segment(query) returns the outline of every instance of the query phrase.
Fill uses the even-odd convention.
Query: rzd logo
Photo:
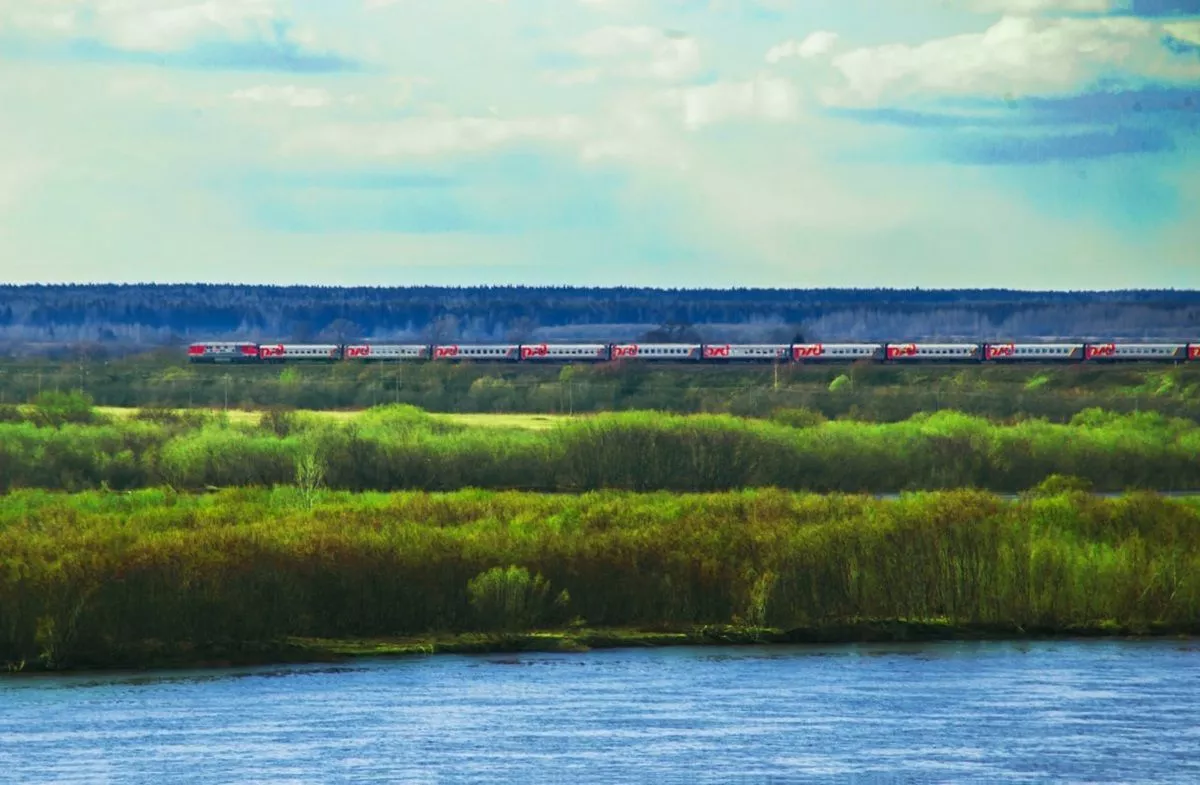
[[[823,344],[817,344],[807,345],[795,345],[793,348],[793,359],[800,360],[806,358],[814,358],[823,356],[825,352]]]
[[[892,358],[915,357],[918,353],[918,348],[916,344],[910,343],[909,344],[895,345],[889,346],[887,350],[887,357]]]
[[[260,346],[259,350],[259,354],[261,358],[282,357],[286,354],[283,345],[276,345],[274,346]]]
[[[1200,360],[1200,344],[1193,344],[1189,345],[1188,354],[1190,360]]]
[[[1005,357],[1015,357],[1015,345],[1011,343],[1000,345],[988,345],[987,350],[987,358],[994,359]]]
[[[706,345],[704,348],[704,356],[707,358],[729,358],[731,355],[731,345],[715,346],[710,346]]]
[[[1087,345],[1086,356],[1088,359],[1099,358],[1107,358],[1116,356],[1116,345],[1114,343]]]
[[[435,347],[435,358],[450,358],[457,357],[459,353],[459,348],[456,344],[449,346],[441,346]]]
[[[365,358],[371,356],[371,347],[367,346],[352,346],[347,347],[346,354],[347,358]]]
[[[539,344],[541,345],[529,346],[521,346],[521,354],[522,358],[548,357],[548,344]]]
[[[612,357],[613,359],[638,357],[639,346],[635,344],[622,346],[618,345],[614,345],[612,351]]]

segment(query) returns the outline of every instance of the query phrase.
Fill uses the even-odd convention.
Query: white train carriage
[[[981,360],[981,348],[978,344],[910,343],[886,344],[886,359],[890,361],[905,362],[967,362]]]
[[[368,344],[357,344],[345,346],[345,358],[367,361],[408,360],[424,360],[430,357],[430,345]]]
[[[793,362],[807,363],[812,362],[853,362],[863,360],[881,359],[884,354],[884,344],[850,344],[842,343],[836,344],[813,343],[809,344],[793,344],[791,354]]]
[[[1083,359],[1085,346],[1081,343],[1007,343],[985,344],[984,359],[988,361],[1001,362],[1035,362],[1058,361],[1077,361]]]
[[[1176,343],[1139,343],[1109,342],[1108,343],[1086,344],[1085,360],[1101,362],[1141,361],[1185,361],[1189,355],[1188,345]]]
[[[542,344],[520,345],[520,357],[521,361],[540,362],[576,362],[603,361],[609,359],[609,344],[554,344],[540,343]]]
[[[623,344],[613,344],[611,348],[611,360],[631,359],[657,361],[697,361],[701,358],[702,344],[676,344],[627,343]]]
[[[340,359],[342,355],[341,346],[334,344],[281,344],[262,345],[258,347],[260,360],[271,362],[296,361],[328,361]]]
[[[704,344],[702,348],[703,359],[717,362],[728,361],[762,361],[779,362],[788,360],[790,346],[785,344]]]
[[[505,362],[518,360],[520,355],[520,344],[507,345],[477,344],[452,344],[448,345],[434,345],[432,355],[434,360],[449,361],[461,361],[465,360]]]
[[[188,361],[196,363],[231,363],[254,362],[258,360],[258,345],[252,342],[199,342],[190,344],[188,348]]]

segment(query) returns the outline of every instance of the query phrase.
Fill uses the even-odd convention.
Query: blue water
[[[490,783],[903,781],[908,782],[1200,782],[1200,643],[1128,641],[819,647],[625,650],[574,654],[447,656],[361,662],[352,665],[0,679],[0,780],[17,783],[482,782]]]

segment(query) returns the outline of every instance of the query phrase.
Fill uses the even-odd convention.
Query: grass
[[[1072,491],[1009,502],[977,491],[915,494],[888,501],[859,496],[794,494],[771,490],[702,494],[595,493],[576,496],[506,492],[359,494],[321,492],[308,499],[298,488],[187,495],[157,488],[128,494],[21,491],[0,497],[0,669],[103,667],[246,658],[376,655],[439,651],[551,649],[703,642],[883,640],[1060,634],[1195,633],[1200,622],[1200,503],[1140,494],[1107,500]]]
[[[579,416],[556,414],[502,414],[480,413],[430,413],[431,417],[439,421],[471,427],[499,429],[541,431],[572,420],[579,419]],[[350,422],[362,415],[367,409],[351,410],[296,410],[295,415],[333,422]],[[251,425],[257,424],[266,410],[262,409],[199,409],[194,411],[224,411],[231,424]],[[101,416],[117,421],[128,421],[136,418],[144,409],[139,407],[96,406],[95,411]],[[188,409],[174,409],[175,412],[184,412]]]

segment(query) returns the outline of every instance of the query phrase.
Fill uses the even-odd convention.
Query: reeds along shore
[[[893,501],[755,490],[706,495],[599,493],[572,496],[503,492],[353,494],[280,488],[191,496],[164,490],[66,495],[24,490],[0,498],[0,661],[10,668],[82,666],[136,661],[140,650],[272,641],[291,635],[330,638],[411,635],[432,631],[513,630],[580,625],[651,628],[687,624],[747,624],[786,628],[874,619],[937,620],[1061,629],[1082,624],[1194,626],[1200,617],[1200,504],[1141,494],[1108,501],[1077,492],[1007,503],[979,491],[918,494]]]
[[[1098,490],[1154,489],[1174,491],[1200,489],[1200,429],[1195,422],[1149,413],[1118,415],[1089,409],[1064,426],[1039,421],[1002,424],[951,412],[917,416],[901,423],[826,422],[820,415],[802,411],[781,412],[773,421],[714,415],[677,416],[643,412],[601,415],[569,422],[541,432],[461,426],[434,419],[420,410],[392,406],[370,411],[344,422],[284,412],[267,412],[257,424],[233,424],[221,415],[145,411],[130,420],[104,421],[86,409],[65,418],[51,412],[34,421],[0,423],[0,491],[25,487],[76,490],[104,487],[119,490],[169,485],[178,489],[294,484],[358,491],[452,490],[466,487],[576,492],[600,489],[710,491],[762,486],[825,492],[878,492],[969,487],[1010,492],[1031,488],[1055,473],[1076,476]]]

